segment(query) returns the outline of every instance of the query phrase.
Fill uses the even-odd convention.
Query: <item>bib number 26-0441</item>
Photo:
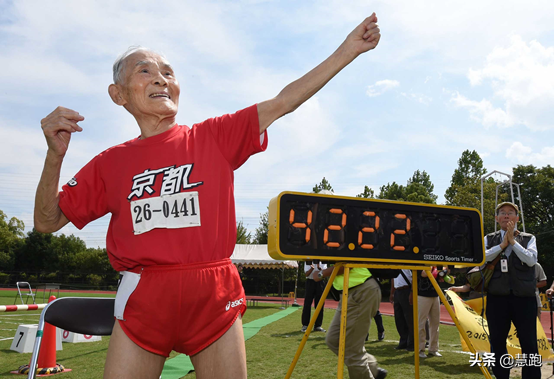
[[[134,235],[144,233],[156,228],[166,228],[173,229],[200,226],[200,212],[198,196],[198,192],[183,192],[165,196],[148,198],[131,202],[131,212],[133,220]]]

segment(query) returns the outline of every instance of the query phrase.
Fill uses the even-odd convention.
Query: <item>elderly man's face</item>
[[[126,109],[136,117],[151,116],[160,116],[162,117],[173,116],[177,113],[180,91],[180,86],[176,79],[172,68],[164,58],[157,54],[146,51],[140,51],[128,56],[124,63],[123,78],[121,95],[124,97]]]
[[[516,226],[519,219],[519,218],[516,211],[512,206],[508,205],[505,205],[499,209],[498,212],[497,216],[495,217],[500,226],[503,230],[507,230],[507,225],[509,221],[513,221]]]

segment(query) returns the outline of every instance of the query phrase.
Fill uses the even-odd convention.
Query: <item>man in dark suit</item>
[[[506,341],[512,322],[516,328],[522,351],[527,357],[538,354],[536,323],[537,318],[535,288],[536,283],[534,266],[537,262],[537,253],[536,240],[533,235],[517,231],[517,223],[519,219],[517,205],[509,202],[505,202],[498,205],[496,209],[496,220],[502,229],[497,232],[489,234],[485,237],[486,259],[489,263],[500,255],[500,260],[495,266],[493,275],[489,283],[486,313],[490,334],[491,351],[495,353],[495,364],[493,368],[493,372],[497,379],[508,379],[510,375],[510,368],[502,366],[500,358],[507,353]],[[530,366],[523,366],[522,373],[522,379],[541,378],[541,373],[540,367]]]

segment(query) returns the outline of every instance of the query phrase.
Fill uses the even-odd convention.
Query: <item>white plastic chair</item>
[[[30,285],[28,282],[17,282],[16,284],[19,296],[23,305],[28,303],[29,296],[32,297],[33,303],[34,304],[36,304],[35,299],[35,294],[34,294]],[[22,287],[26,287],[29,291],[28,293],[22,293],[21,291]],[[25,303],[23,300],[23,295],[27,296]],[[14,305],[15,305],[17,298],[17,294],[14,300]]]

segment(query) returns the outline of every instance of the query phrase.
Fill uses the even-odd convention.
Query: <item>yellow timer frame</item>
[[[409,263],[439,265],[474,266],[481,265],[485,260],[483,228],[481,215],[477,209],[438,205],[361,198],[297,192],[283,192],[269,202],[269,220],[268,250],[271,257],[280,260],[310,260],[372,262]]]

